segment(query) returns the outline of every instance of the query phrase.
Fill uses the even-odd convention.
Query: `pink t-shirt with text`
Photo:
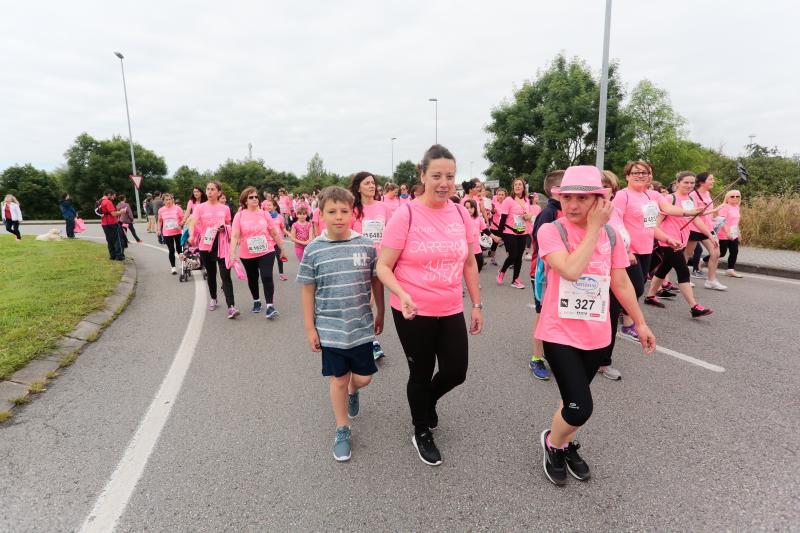
[[[210,251],[213,245],[213,239],[211,243],[206,243],[204,237],[208,229],[213,229],[215,232],[221,225],[229,225],[231,221],[231,213],[229,207],[220,203],[212,204],[205,202],[194,207],[193,212],[193,216],[195,220],[194,234],[200,236],[200,244],[199,249],[202,251]],[[217,237],[215,233],[214,239]]]
[[[180,235],[182,232],[181,224],[183,219],[183,210],[178,206],[174,205],[171,207],[161,207],[158,211],[158,219],[162,224],[162,235],[167,236],[171,236]],[[173,229],[168,229],[168,226],[173,226]]]
[[[396,263],[394,273],[399,283],[416,304],[418,315],[441,317],[463,312],[463,302],[461,288],[465,260],[469,256],[474,238],[474,229],[470,223],[470,217],[462,206],[448,202],[445,207],[439,209],[427,207],[417,200],[398,210],[389,222],[383,235],[382,246],[402,251]],[[389,301],[393,309],[401,310],[399,298],[392,293]]]
[[[357,219],[354,213],[351,223],[351,228],[357,232],[372,240],[378,249],[380,247],[381,241],[387,224],[392,217],[392,212],[390,208],[382,202],[378,201],[368,205],[362,205],[363,216]]]
[[[522,235],[529,231],[528,229],[529,221],[523,221],[525,230],[519,233],[515,232],[511,228],[515,227],[515,217],[518,216],[520,217],[529,213],[531,207],[527,200],[520,203],[511,197],[507,197],[501,205],[500,210],[501,215],[507,215],[507,216],[503,233],[513,235]]]
[[[656,209],[663,198],[657,192],[650,190],[639,192],[626,188],[617,193],[612,201],[615,208],[620,212],[624,226],[630,236],[630,251],[635,254],[650,254],[653,250],[655,227],[645,227],[643,207],[654,201]]]
[[[735,240],[740,239],[741,232],[739,227],[741,218],[740,215],[740,208],[741,207],[729,204],[724,204],[717,215],[725,217],[725,221],[719,232],[718,236],[720,240]],[[735,226],[735,237],[730,236],[729,233]],[[729,232],[725,232],[727,227]]]
[[[610,313],[606,313],[605,322],[560,318],[558,314],[560,275],[552,268],[547,269],[547,285],[542,304],[542,309],[534,335],[536,339],[569,346],[584,350],[592,350],[607,347],[611,341]],[[595,249],[584,273],[609,276],[612,269],[628,268],[629,262],[621,237],[617,231],[616,243],[612,250],[605,228],[601,228]],[[569,249],[566,249],[556,226],[552,223],[543,224],[536,235],[539,246],[539,255],[547,261],[547,256],[551,253],[564,250],[572,254],[586,235],[586,230],[571,223],[563,216],[559,220],[566,230]]]
[[[262,256],[274,251],[274,240],[270,233],[271,228],[277,231],[277,226],[269,214],[259,209],[255,211],[247,210],[238,211],[234,217],[232,225],[232,230],[235,234],[238,230],[240,240],[239,249],[239,256],[244,259],[249,259]],[[266,241],[266,250],[262,252],[250,252],[248,245],[248,238],[263,236]]]

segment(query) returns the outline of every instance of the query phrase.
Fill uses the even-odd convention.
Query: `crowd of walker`
[[[740,191],[728,190],[722,204],[715,207],[711,193],[715,177],[708,173],[680,172],[668,187],[653,181],[651,165],[644,161],[629,162],[623,171],[627,186],[620,190],[616,175],[592,166],[577,166],[549,173],[544,179],[545,207],[522,179],[514,179],[509,190],[488,191],[478,179],[462,183],[463,196],[456,195],[456,161],[444,146],[433,145],[418,165],[419,182],[411,188],[386,182],[381,188],[369,171],[353,175],[349,188],[331,186],[315,193],[292,196],[281,188],[276,196],[249,186],[240,193],[238,210],[228,203],[217,181],[194,189],[183,210],[170,193],[146,195],[147,230],[168,248],[171,273],[176,274],[176,262],[194,248],[207,275],[210,312],[218,308],[218,277],[221,284],[229,320],[241,315],[235,303],[231,271],[247,283],[253,302],[251,311],[275,320],[273,271],[277,263],[280,280],[287,281],[282,264],[288,260],[287,241],[294,244],[302,309],[309,349],[321,353],[322,375],[330,377],[330,397],[335,419],[333,455],[338,462],[350,460],[353,446],[351,422],[361,412],[360,390],[369,384],[384,353],[376,338],[384,329],[384,287],[389,290],[391,315],[409,367],[407,394],[413,428],[412,443],[422,462],[435,467],[443,462],[432,432],[439,426],[437,402],[466,379],[468,363],[468,334],[479,335],[484,323],[479,276],[486,254],[490,263],[499,267],[495,283],[525,290],[521,274],[525,258],[530,260],[530,282],[535,310],[530,371],[540,381],[554,376],[562,399],[549,426],[540,435],[545,476],[555,485],[565,484],[568,474],[581,481],[590,479],[590,467],[581,457],[576,435],[594,411],[590,383],[597,373],[616,381],[622,375],[611,363],[617,332],[640,343],[645,353],[652,353],[656,342],[637,301],[660,309],[680,293],[692,318],[706,317],[714,312],[696,302],[692,277],[709,290],[727,290],[718,278],[717,261],[729,252],[727,276],[742,277],[735,270],[740,234]],[[112,261],[124,259],[127,231],[139,242],[130,205],[108,190],[97,206]],[[5,227],[19,240],[20,205],[8,194],[1,208]],[[75,210],[66,194],[61,204],[69,237],[74,237]],[[500,246],[507,252],[501,265],[495,261]],[[468,318],[463,314],[466,295],[470,301]]]

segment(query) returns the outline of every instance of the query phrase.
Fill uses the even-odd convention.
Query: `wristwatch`
[[[472,306],[473,309],[481,309],[483,308],[483,304],[481,303],[473,303]]]

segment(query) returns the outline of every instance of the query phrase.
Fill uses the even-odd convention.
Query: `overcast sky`
[[[396,137],[394,159],[418,161],[435,136],[433,96],[438,98],[438,141],[451,149],[459,162],[459,178],[484,170],[483,147],[491,109],[560,53],[583,58],[600,73],[604,0],[355,2],[349,1],[260,2],[152,1],[33,1],[5,5],[0,22],[0,169],[22,162],[50,170],[64,163],[63,152],[83,130],[100,139],[127,132],[120,66],[113,50],[124,54],[134,140],[166,158],[170,175],[181,165],[213,170],[227,158],[244,159],[252,142],[254,155],[274,168],[302,174],[314,151],[320,153],[327,169],[345,175],[364,169],[385,175],[391,171],[391,137]],[[740,154],[752,133],[758,143],[781,148],[789,154],[800,152],[797,54],[800,49],[800,7],[789,1],[615,0],[612,18],[611,58],[617,59],[628,91],[644,77],[670,92],[674,108],[688,119],[692,138],[733,155]]]

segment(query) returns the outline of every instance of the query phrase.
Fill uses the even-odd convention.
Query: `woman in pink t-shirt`
[[[719,233],[720,259],[724,257],[730,249],[730,255],[727,262],[728,268],[726,272],[727,277],[742,278],[743,276],[734,270],[737,261],[740,238],[740,212],[741,192],[738,190],[729,190],[725,195],[723,204],[717,213],[719,221],[714,224],[720,226]],[[709,263],[710,255],[703,258],[705,262]]]
[[[507,191],[503,188],[497,188],[495,196],[492,200],[492,206],[490,222],[491,222],[489,226],[492,236],[493,243],[489,251],[490,263],[495,266],[499,266],[495,258],[497,249],[500,243],[502,243],[502,236],[503,232],[499,225],[501,214],[501,207],[507,195]]]
[[[400,206],[401,202],[398,196],[398,192],[399,190],[397,185],[391,182],[387,182],[384,186],[384,193],[382,201],[390,210],[390,215],[394,213]]]
[[[480,236],[484,233],[489,233],[486,229],[486,224],[482,216],[480,216],[479,209],[475,200],[470,198],[468,198],[463,204],[470,216],[473,225],[472,231],[474,240],[472,250],[473,254],[475,257],[479,274],[481,271],[484,263],[483,256],[483,251],[480,244]]]
[[[207,201],[207,197],[204,191],[199,187],[194,187],[190,196],[186,204],[186,210],[184,214],[183,224],[185,225],[195,206]]]
[[[184,218],[184,214],[181,208],[174,203],[174,197],[169,193],[164,193],[161,198],[164,202],[164,206],[159,209],[157,215],[157,233],[162,235],[164,241],[168,248],[169,260],[171,267],[171,273],[176,275],[175,260],[175,253],[182,254],[182,248],[180,243]]]
[[[286,231],[284,224],[284,218],[280,215],[279,208],[276,198],[272,198],[266,202],[268,202],[268,208],[266,211],[273,221],[281,238],[287,238],[292,235]],[[279,279],[282,281],[287,281],[288,279],[284,272],[284,263],[288,259],[283,255],[277,262],[279,274]],[[278,246],[273,240],[274,248],[276,253],[280,251]]]
[[[693,219],[687,245],[684,251],[685,256],[690,265],[694,267],[696,277],[700,278],[704,277],[699,264],[699,255],[695,255],[696,244],[701,243],[709,253],[707,278],[704,284],[705,288],[722,291],[727,290],[726,286],[720,283],[717,278],[717,267],[720,255],[719,246],[719,237],[715,234],[713,220],[719,208],[714,209],[713,200],[710,192],[714,183],[714,175],[707,172],[703,172],[696,175],[695,189],[689,195],[697,207],[702,207],[704,210],[703,214]]]
[[[252,313],[260,313],[262,309],[259,292],[258,280],[260,276],[264,291],[266,307],[265,315],[269,320],[279,315],[274,306],[274,284],[272,276],[277,244],[282,245],[283,239],[279,229],[269,214],[260,208],[258,191],[255,187],[246,187],[240,195],[241,208],[234,217],[232,225],[231,251],[235,260],[240,260],[247,276],[247,281],[253,300]],[[281,248],[281,258],[286,256]]]
[[[669,215],[662,212],[659,216],[659,226],[656,235],[658,242],[658,248],[654,253],[660,260],[658,267],[654,271],[647,295],[644,300],[645,304],[660,308],[666,308],[665,304],[659,300],[658,295],[664,280],[671,270],[675,270],[679,285],[679,290],[689,305],[692,318],[698,318],[712,314],[713,310],[704,307],[696,303],[690,281],[690,275],[683,251],[688,241],[692,216],[679,216]],[[685,214],[696,213],[696,205],[689,195],[694,189],[695,175],[692,171],[683,171],[677,174],[676,185],[676,192],[668,197],[667,201],[674,206],[679,206]]]
[[[435,405],[439,399],[465,380],[468,360],[467,328],[464,320],[461,280],[465,280],[472,304],[469,332],[478,335],[483,326],[477,264],[471,249],[474,239],[470,217],[462,206],[448,201],[455,183],[456,166],[454,156],[442,145],[434,145],[425,154],[419,167],[424,190],[419,198],[397,210],[388,225],[384,234],[377,269],[378,277],[391,292],[390,300],[394,321],[410,370],[407,392],[414,429],[413,443],[422,461],[434,467],[443,461],[430,432],[439,424]],[[438,362],[438,374],[432,375]]]
[[[196,235],[200,243],[199,248],[202,262],[207,272],[207,282],[211,299],[208,308],[212,311],[217,308],[217,269],[222,281],[222,287],[228,309],[227,318],[232,319],[239,315],[239,311],[235,307],[235,302],[230,270],[226,265],[226,256],[219,254],[220,238],[227,238],[227,232],[224,237],[220,234],[228,231],[231,221],[231,211],[227,205],[220,203],[219,199],[222,194],[221,185],[215,181],[207,183],[206,189],[207,201],[195,206],[191,218],[191,239]]]
[[[524,180],[517,178],[512,182],[512,194],[504,200],[500,207],[501,215],[499,226],[502,231],[502,236],[506,251],[508,255],[498,273],[496,281],[498,285],[502,285],[506,270],[513,265],[513,276],[511,286],[520,289],[525,289],[524,285],[519,278],[523,256],[526,246],[529,231],[528,227],[532,219],[531,208],[527,198],[526,188],[527,186]]]
[[[589,468],[577,452],[579,447],[574,441],[577,431],[591,416],[593,408],[590,384],[611,345],[611,329],[609,316],[610,294],[614,295],[636,324],[645,353],[652,353],[656,346],[655,338],[646,323],[625,269],[628,265],[627,254],[619,233],[607,224],[614,208],[606,198],[610,190],[602,187],[600,171],[594,166],[579,166],[566,169],[560,186],[551,190],[559,197],[564,216],[553,223],[542,224],[537,233],[538,253],[547,266],[547,286],[543,296],[541,313],[535,331],[535,338],[543,340],[545,356],[556,379],[562,400],[561,408],[555,412],[550,428],[543,431],[540,437],[544,455],[544,471],[550,481],[558,485],[565,484],[568,470],[575,478],[585,481],[590,477]],[[612,246],[609,232],[616,237]]]

